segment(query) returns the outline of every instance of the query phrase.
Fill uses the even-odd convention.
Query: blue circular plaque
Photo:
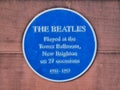
[[[97,45],[96,40],[96,36],[94,31],[91,25],[88,21],[87,19],[77,12],[76,11],[64,8],[55,8],[44,11],[33,18],[32,20],[28,25],[25,31],[23,38],[23,50],[24,56],[28,64],[33,71],[38,75],[43,78],[51,81],[60,82],[69,81],[75,79],[80,76],[84,74],[89,68],[93,62],[96,54]]]

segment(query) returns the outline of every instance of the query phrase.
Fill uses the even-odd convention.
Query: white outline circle
[[[26,28],[23,36],[22,45],[23,54],[26,61],[30,68],[39,76],[47,80],[55,82],[64,82],[73,80],[81,76],[89,69],[93,62],[95,58],[97,50],[97,42],[95,33],[93,28],[87,19],[79,13],[73,10],[66,8],[52,8],[47,10],[46,10],[40,13],[33,18],[27,26],[27,28]],[[25,54],[24,47],[24,40],[26,35],[26,31],[27,32],[29,27],[34,20],[41,15],[47,12],[52,11],[53,10],[64,10],[69,11],[76,14],[81,17],[87,22],[91,29],[94,37],[95,44],[95,48],[94,53],[92,59],[90,63],[86,68],[86,69],[76,76],[72,78],[63,80],[56,80],[48,78],[44,76],[43,76],[33,69],[33,68],[29,63]]]

